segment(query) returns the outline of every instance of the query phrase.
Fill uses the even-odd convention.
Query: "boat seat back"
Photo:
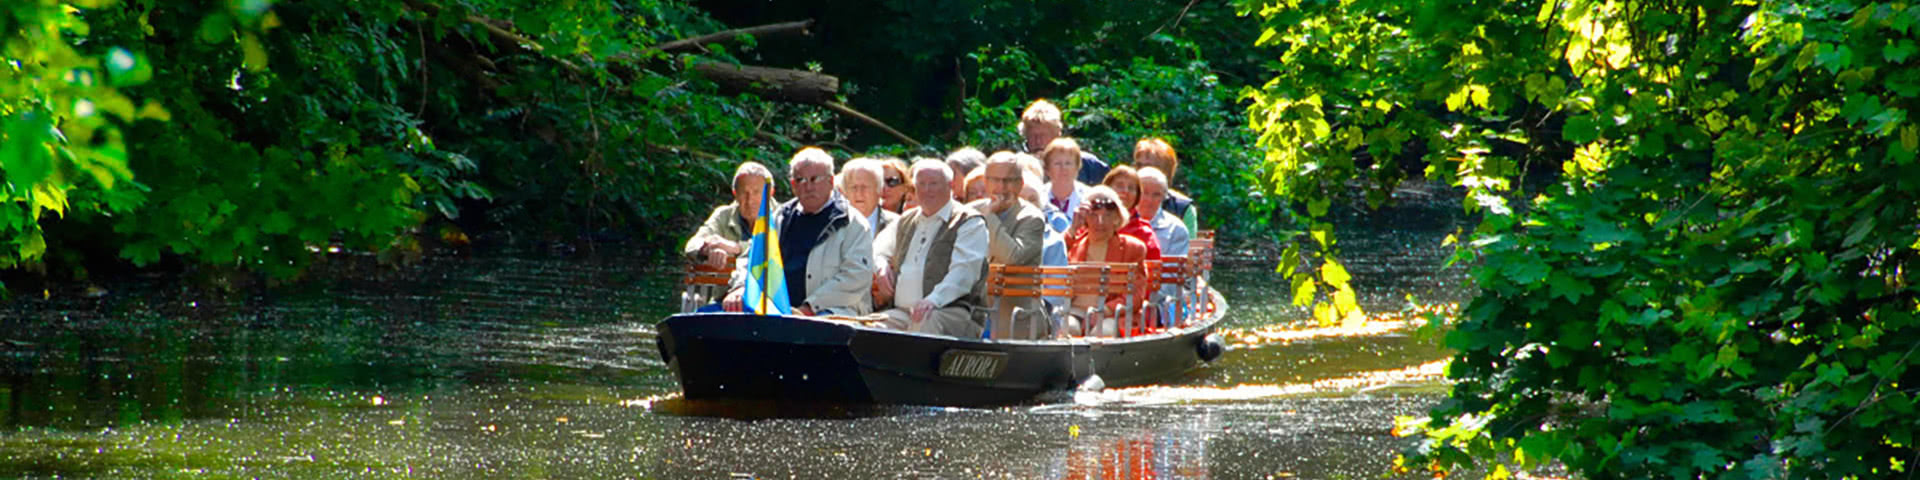
[[[729,286],[734,263],[730,257],[725,267],[713,267],[703,263],[690,264],[684,272],[682,282],[681,309],[682,313],[695,311],[701,307],[720,300],[726,293]]]
[[[1206,292],[1210,282],[1210,276],[1216,252],[1215,245],[1215,230],[1202,230],[1194,239],[1190,240],[1187,267],[1191,285],[1191,292]],[[1212,311],[1213,306],[1208,298],[1197,296],[1195,318],[1203,318]]]
[[[1066,266],[1021,266],[998,264],[990,264],[987,281],[987,294],[990,299],[1007,298],[1098,296],[1105,298],[1124,298],[1124,304],[1134,306],[1118,312],[1105,312],[1120,321],[1118,326],[1122,336],[1127,336],[1137,331],[1139,318],[1137,312],[1149,279],[1143,266],[1136,264],[1089,263]]]
[[[1183,256],[1163,256],[1152,271],[1154,284],[1157,288],[1152,300],[1165,321],[1164,325],[1175,326],[1186,326],[1191,316],[1191,307],[1193,303],[1193,280],[1189,257]]]

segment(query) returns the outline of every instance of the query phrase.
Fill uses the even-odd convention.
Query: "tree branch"
[[[832,101],[820,102],[824,106],[840,114],[857,119],[876,127],[889,134],[916,148],[924,148],[924,144],[904,134],[884,123],[842,104]]]
[[[1177,15],[1168,22],[1164,23],[1145,36],[1149,38],[1159,33],[1164,29],[1170,27],[1177,27],[1180,22],[1188,12],[1199,0],[1190,0],[1180,11]]]

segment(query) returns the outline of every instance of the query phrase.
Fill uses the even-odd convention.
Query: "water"
[[[1102,391],[1081,402],[983,409],[909,407],[827,408],[790,404],[685,402],[653,349],[653,324],[673,308],[674,271],[609,255],[556,258],[534,255],[445,258],[406,273],[368,272],[344,281],[277,288],[267,296],[214,296],[160,279],[134,280],[97,299],[74,295],[16,301],[0,314],[0,477],[233,478],[1355,478],[1379,476],[1408,440],[1390,435],[1394,415],[1420,415],[1439,398],[1442,351],[1415,339],[1397,314],[1409,293],[1431,303],[1459,302],[1461,275],[1432,272],[1448,251],[1438,241],[1451,226],[1445,215],[1414,212],[1367,217],[1341,242],[1364,304],[1380,319],[1364,330],[1318,329],[1303,310],[1286,304],[1286,284],[1263,265],[1224,269],[1214,275],[1233,307],[1224,332],[1233,348],[1221,361],[1161,385]]]

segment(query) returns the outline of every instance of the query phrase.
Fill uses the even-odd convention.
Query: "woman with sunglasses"
[[[1136,170],[1128,165],[1113,166],[1101,184],[1115,192],[1119,202],[1129,214],[1129,220],[1119,228],[1118,233],[1141,241],[1147,248],[1146,259],[1159,260],[1162,256],[1162,251],[1150,223],[1136,215],[1131,215],[1141,194],[1139,177]],[[1077,243],[1080,237],[1087,234],[1086,226],[1077,213],[1066,233],[1066,240],[1069,245]],[[1086,210],[1084,203],[1079,211]]]
[[[1120,229],[1131,221],[1129,209],[1122,207],[1121,199],[1111,187],[1103,185],[1089,188],[1085,195],[1081,215],[1076,216],[1075,223],[1085,225],[1084,234],[1069,243],[1069,261],[1074,264],[1097,263],[1139,264],[1148,259],[1147,246],[1137,238],[1120,234]],[[1123,295],[1112,295],[1102,299],[1095,295],[1081,295],[1072,299],[1071,317],[1065,324],[1066,332],[1086,335],[1113,336],[1119,332],[1111,312],[1120,312],[1129,307]],[[1091,316],[1101,316],[1106,318],[1096,325],[1087,325],[1085,319]],[[1094,315],[1094,310],[1108,313]]]
[[[883,163],[883,188],[881,194],[881,208],[897,214],[906,211],[908,200],[914,196],[914,187],[912,183],[907,181],[908,173],[908,166],[906,162],[897,158],[884,158]]]

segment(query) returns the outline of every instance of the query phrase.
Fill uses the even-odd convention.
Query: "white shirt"
[[[1061,211],[1070,223],[1075,212],[1079,207],[1086,192],[1090,187],[1077,181],[1075,181],[1074,186],[1067,198],[1067,208]],[[1052,205],[1056,199],[1050,183],[1040,191],[1043,202],[1047,205]]]
[[[894,307],[911,310],[922,298],[942,307],[969,293],[978,280],[990,238],[984,220],[962,223],[957,233],[948,272],[938,283],[928,288],[924,283],[926,261],[934,237],[945,223],[951,219],[958,202],[949,201],[943,208],[920,221],[919,225],[926,228],[915,228],[905,246],[894,245],[895,233],[891,230],[901,227],[906,222],[897,221],[889,225],[889,232],[876,239],[874,251],[883,266],[896,248],[907,248],[903,255],[896,279]]]

